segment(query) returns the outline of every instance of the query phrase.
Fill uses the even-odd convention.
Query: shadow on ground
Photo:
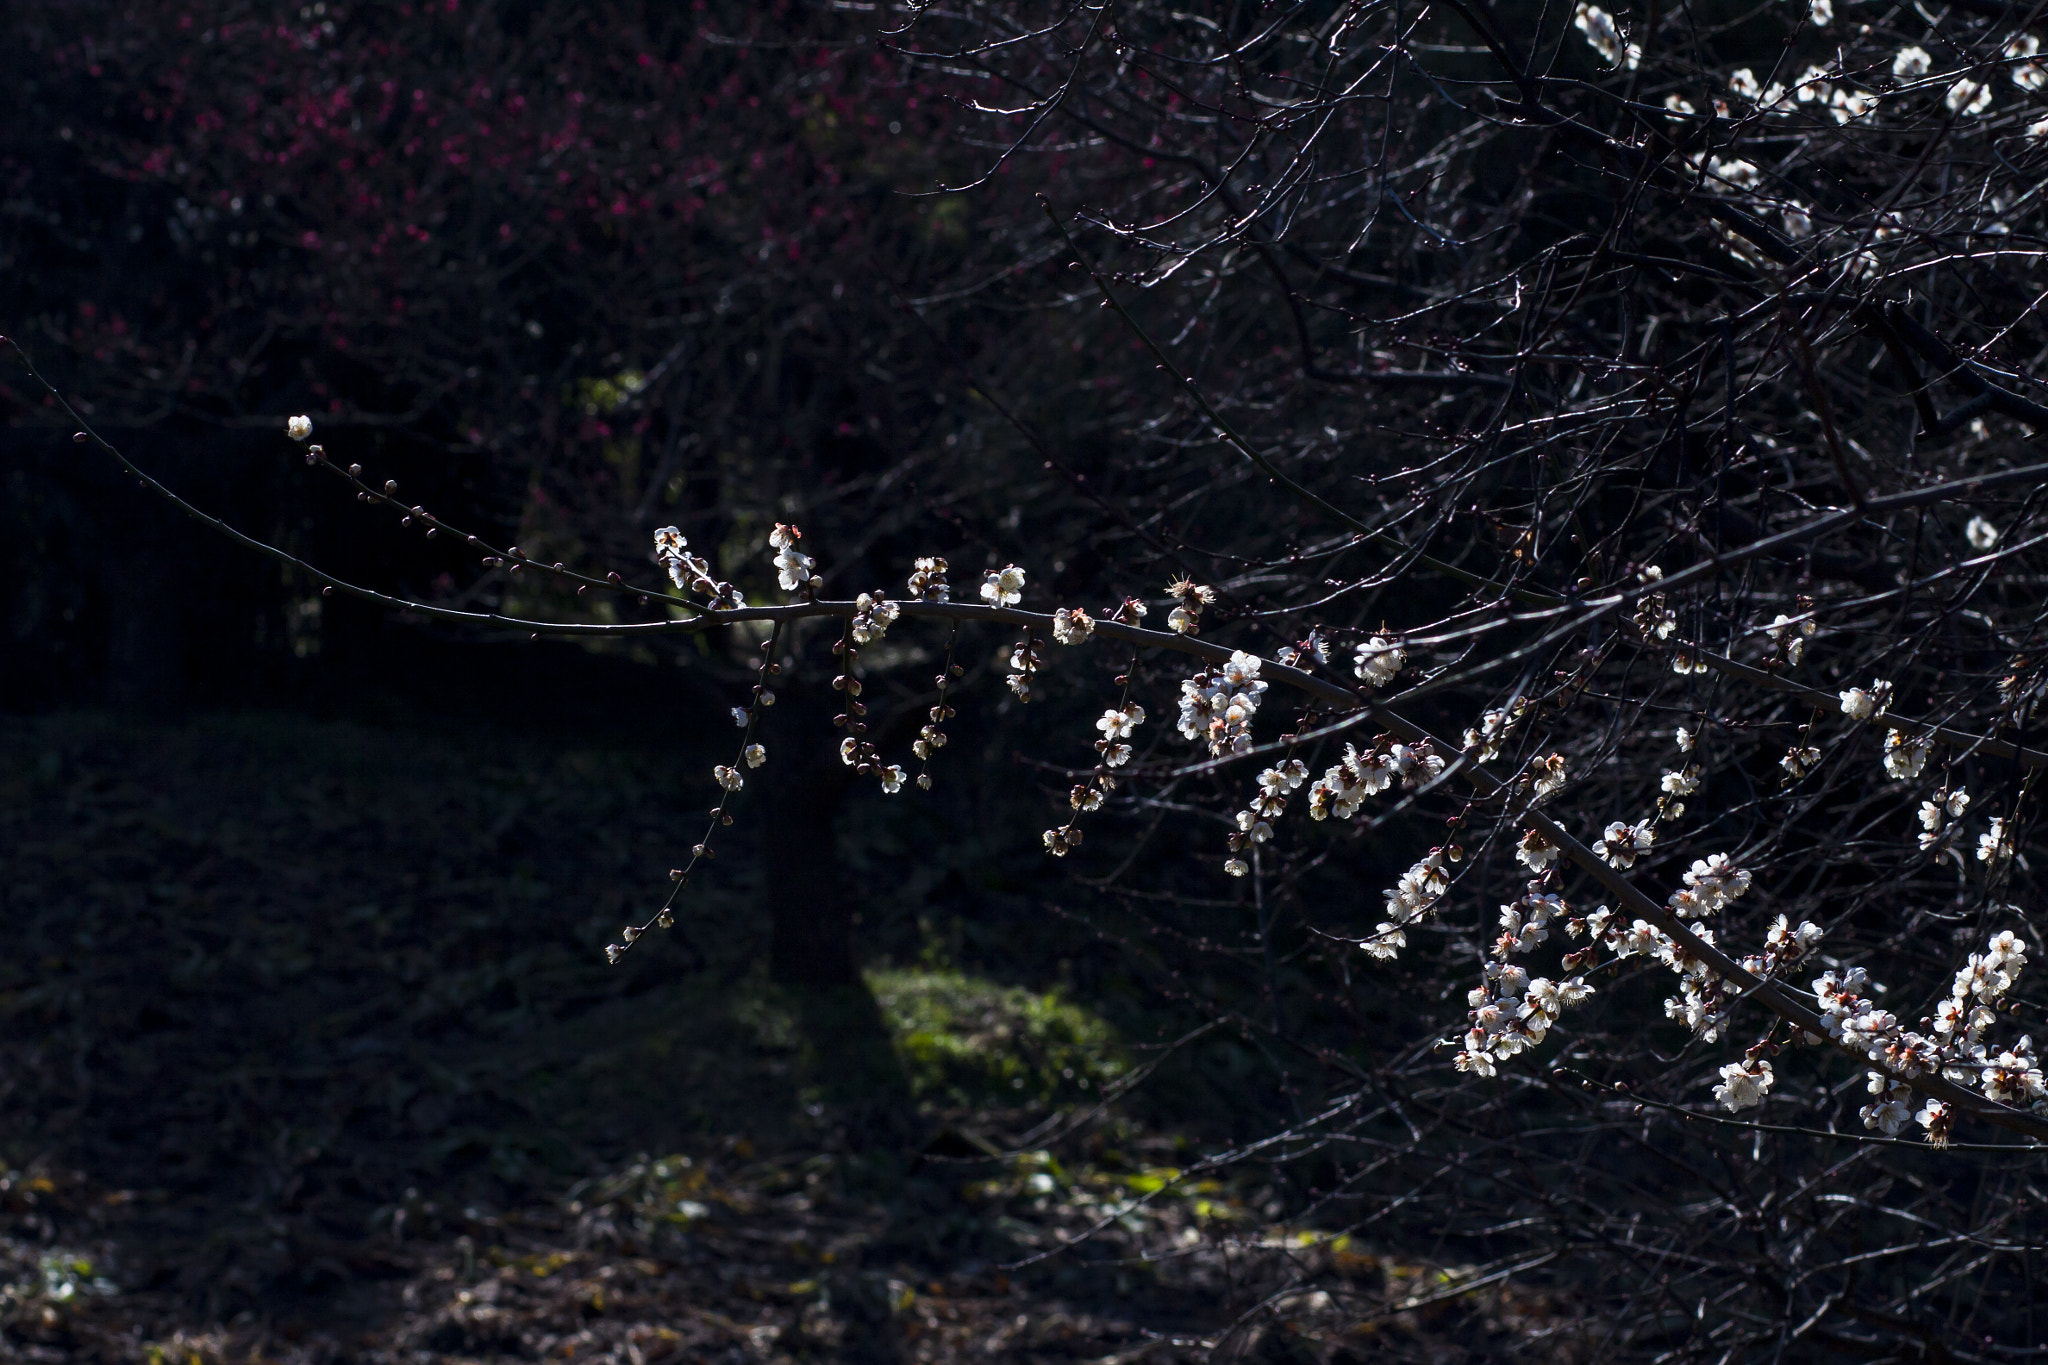
[[[1353,1286],[1383,1306],[1425,1273],[1335,1242],[1261,1229],[1259,1190],[1182,1177],[1185,1145],[1121,1122],[1098,1102],[1131,1074],[1113,1031],[1075,1002],[933,966],[877,967],[858,990],[791,996],[764,981],[766,933],[740,856],[697,891],[677,932],[645,938],[619,969],[605,966],[603,945],[653,894],[690,817],[673,792],[674,755],[267,714],[144,726],[79,715],[0,722],[0,890],[10,947],[0,964],[0,1356],[27,1361],[216,1365],[224,1361],[717,1360],[1193,1359],[1239,1309],[1264,1300],[1288,1312],[1229,1341],[1258,1358],[1334,1360],[1367,1343],[1324,1289],[1286,1296],[1289,1281]],[[1415,1315],[1379,1316],[1372,1350],[1421,1341]]]

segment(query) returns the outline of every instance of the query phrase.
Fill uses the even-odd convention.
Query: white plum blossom
[[[1788,775],[1787,782],[1796,781],[1802,778],[1820,762],[1822,755],[1818,747],[1793,745],[1779,762]]]
[[[1540,800],[1547,798],[1563,787],[1568,779],[1566,760],[1559,754],[1554,753],[1533,762],[1530,771],[1531,783],[1535,799]]]
[[[2039,92],[2048,86],[2048,71],[2038,64],[2021,60],[2036,56],[2040,50],[2039,38],[2030,33],[2017,35],[2006,43],[2003,54],[2007,59],[2022,62],[2011,70],[2012,80],[2016,86],[2031,93]]]
[[[1915,1116],[1917,1122],[1927,1129],[1927,1140],[1929,1144],[1938,1147],[1948,1147],[1950,1140],[1950,1134],[1953,1124],[1953,1114],[1947,1103],[1929,1098],[1923,1107]]]
[[[850,631],[855,643],[863,645],[882,639],[888,628],[900,615],[900,606],[875,594],[863,592],[856,600],[856,613],[850,623]]]
[[[1895,56],[1892,66],[1893,75],[1900,80],[1910,80],[1926,75],[1931,65],[1931,56],[1924,48],[1909,45],[1900,49]]]
[[[1168,618],[1168,627],[1177,633],[1194,636],[1199,633],[1201,613],[1203,608],[1217,600],[1214,588],[1197,584],[1186,577],[1169,582],[1168,593],[1178,601]]]
[[[1660,787],[1665,794],[1677,796],[1688,796],[1697,792],[1700,784],[1700,776],[1698,766],[1689,765],[1681,770],[1663,772]]]
[[[1464,731],[1462,747],[1467,753],[1477,750],[1476,757],[1481,761],[1488,761],[1499,756],[1500,746],[1511,732],[1526,708],[1526,704],[1518,700],[1511,711],[1489,710],[1484,712],[1479,728]]]
[[[313,428],[311,418],[305,415],[295,415],[288,419],[286,430],[289,439],[298,442],[305,442],[310,438]]]
[[[887,794],[894,794],[900,791],[906,772],[898,765],[889,765],[879,771],[882,789]]]
[[[1595,5],[1580,0],[1575,10],[1575,24],[1609,68],[1625,64],[1633,71],[1641,61],[1641,50],[1638,45],[1624,41],[1612,15]]]
[[[746,764],[749,768],[758,768],[764,764],[767,758],[765,747],[759,743],[753,743],[746,746],[743,756]]]
[[[1948,110],[1970,117],[1982,114],[1992,101],[1992,88],[1988,81],[1965,78],[1954,83],[1947,92],[1944,102]]]
[[[1405,651],[1397,640],[1380,635],[1375,635],[1357,646],[1353,663],[1353,673],[1373,689],[1384,687],[1396,677],[1406,662]]]
[[[1024,569],[1010,563],[1000,570],[990,570],[986,572],[980,590],[981,599],[1000,607],[1016,606],[1020,601],[1026,575]]]
[[[744,785],[744,775],[735,768],[719,764],[714,770],[714,778],[725,791],[739,791]]]
[[[1878,98],[1869,92],[1858,92],[1846,87],[1837,87],[1829,99],[1829,112],[1838,125],[1866,117],[1878,107]]]
[[[1053,631],[1056,642],[1069,646],[1078,645],[1089,639],[1096,623],[1084,608],[1061,608],[1055,612]]]
[[[1113,740],[1129,737],[1136,725],[1143,723],[1145,715],[1143,707],[1133,704],[1122,709],[1108,708],[1096,723],[1096,728],[1102,732],[1106,738]]]
[[[1815,27],[1824,28],[1831,24],[1834,16],[1831,0],[1809,0],[1809,20]]]
[[[1596,851],[1604,861],[1615,867],[1624,869],[1632,867],[1638,856],[1649,851],[1655,840],[1655,830],[1648,821],[1633,825],[1617,821],[1609,824],[1604,831],[1601,845]]]
[[[1880,1131],[1885,1137],[1895,1137],[1911,1123],[1914,1114],[1910,1105],[1911,1089],[1882,1072],[1872,1071],[1868,1073],[1868,1091],[1879,1098],[1862,1107],[1861,1118],[1866,1128]]]
[[[2000,539],[2000,530],[1990,522],[1980,515],[1972,517],[1965,529],[1965,537],[1973,549],[1983,552],[1993,549]]]
[[[1959,818],[1971,800],[1967,791],[1960,788],[1951,793],[1937,793],[1936,797],[1922,802],[1918,815],[1924,831],[1917,837],[1921,851],[1931,851],[1946,841],[1951,831],[1950,821]]]
[[[1739,1063],[1730,1063],[1720,1068],[1721,1081],[1714,1089],[1714,1096],[1727,1110],[1734,1112],[1758,1106],[1774,1083],[1774,1073],[1770,1061],[1760,1059]]]
[[[2031,1038],[2023,1035],[2014,1046],[1989,1057],[1980,1071],[1980,1083],[1987,1098],[2009,1105],[2027,1105],[2048,1096],[2048,1085],[2044,1085],[2043,1075],[2033,1054]]]
[[[1888,706],[1893,686],[1888,680],[1880,679],[1873,682],[1869,689],[1853,687],[1839,693],[1841,712],[1856,721],[1866,722],[1883,713]]]
[[[1108,708],[1096,722],[1096,727],[1104,736],[1095,744],[1105,764],[1110,767],[1119,767],[1128,762],[1131,755],[1131,747],[1123,742],[1145,718],[1144,708],[1134,703],[1120,708]]]
[[[914,570],[906,584],[908,596],[914,600],[944,602],[950,600],[950,587],[946,577],[948,569],[947,561],[940,557],[920,557],[914,561]]]
[[[1515,857],[1533,873],[1540,876],[1552,866],[1560,855],[1560,849],[1539,830],[1531,828],[1525,831],[1517,846]]]
[[[1979,837],[1976,857],[1994,871],[2013,856],[2014,849],[2011,832],[2004,817],[1992,816],[1988,831]]]
[[[1384,762],[1402,779],[1404,787],[1412,790],[1424,787],[1441,775],[1446,766],[1444,760],[1435,753],[1427,741],[1419,740],[1413,745],[1397,742],[1386,746]]]
[[[1745,968],[1758,977],[1777,975],[1807,956],[1825,935],[1818,925],[1804,920],[1795,928],[1782,912],[1766,932],[1764,954],[1745,956],[1742,961]]]
[[[1043,665],[1035,637],[1028,634],[1012,650],[1008,663],[1010,673],[1007,679],[1008,685],[1020,701],[1028,704],[1034,696],[1033,679]]]
[[[1779,612],[1771,624],[1765,628],[1774,646],[1782,650],[1787,666],[1796,667],[1803,656],[1806,640],[1814,635],[1817,627],[1812,618],[1796,619]]]
[[[784,592],[793,592],[815,581],[814,561],[795,546],[802,533],[794,526],[788,526],[778,523],[769,536],[769,544],[777,552],[774,559],[779,585]]]
[[[1888,732],[1883,761],[1886,772],[1897,780],[1912,780],[1919,777],[1931,747],[1931,741],[1924,737],[1909,737],[1894,728]]]

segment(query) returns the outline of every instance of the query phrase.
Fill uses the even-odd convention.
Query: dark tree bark
[[[821,748],[821,735],[831,735],[829,695],[803,685],[782,689],[779,701],[764,717],[765,740],[770,754],[763,791],[767,808],[762,847],[763,885],[771,922],[771,977],[780,984],[810,988],[849,986],[859,980],[853,937],[853,899],[837,849],[834,822],[851,774],[831,749]]]

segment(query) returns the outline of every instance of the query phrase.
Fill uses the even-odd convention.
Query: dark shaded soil
[[[1503,1290],[1415,1312],[1444,1272],[1264,1225],[1259,1189],[1175,1179],[1185,1149],[1075,1095],[1025,1092],[1010,1110],[919,1096],[872,995],[790,997],[762,979],[766,940],[742,867],[700,889],[678,933],[646,939],[619,969],[605,966],[602,945],[653,894],[699,803],[676,799],[672,755],[258,714],[145,727],[80,716],[0,721],[0,899],[10,947],[0,961],[0,1357],[69,1362],[608,1360],[612,1361],[1205,1359],[1216,1340],[1263,1358],[1484,1358],[1487,1346],[1560,1318]],[[1264,1301],[1270,1311],[1232,1331],[1239,1314]]]

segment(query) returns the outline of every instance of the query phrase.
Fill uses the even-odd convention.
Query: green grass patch
[[[908,968],[870,971],[867,977],[907,1083],[919,1099],[957,1105],[1088,1101],[1129,1070],[1115,1031],[1097,1015],[1068,999],[1058,989],[1042,993],[1000,984],[953,970]]]

